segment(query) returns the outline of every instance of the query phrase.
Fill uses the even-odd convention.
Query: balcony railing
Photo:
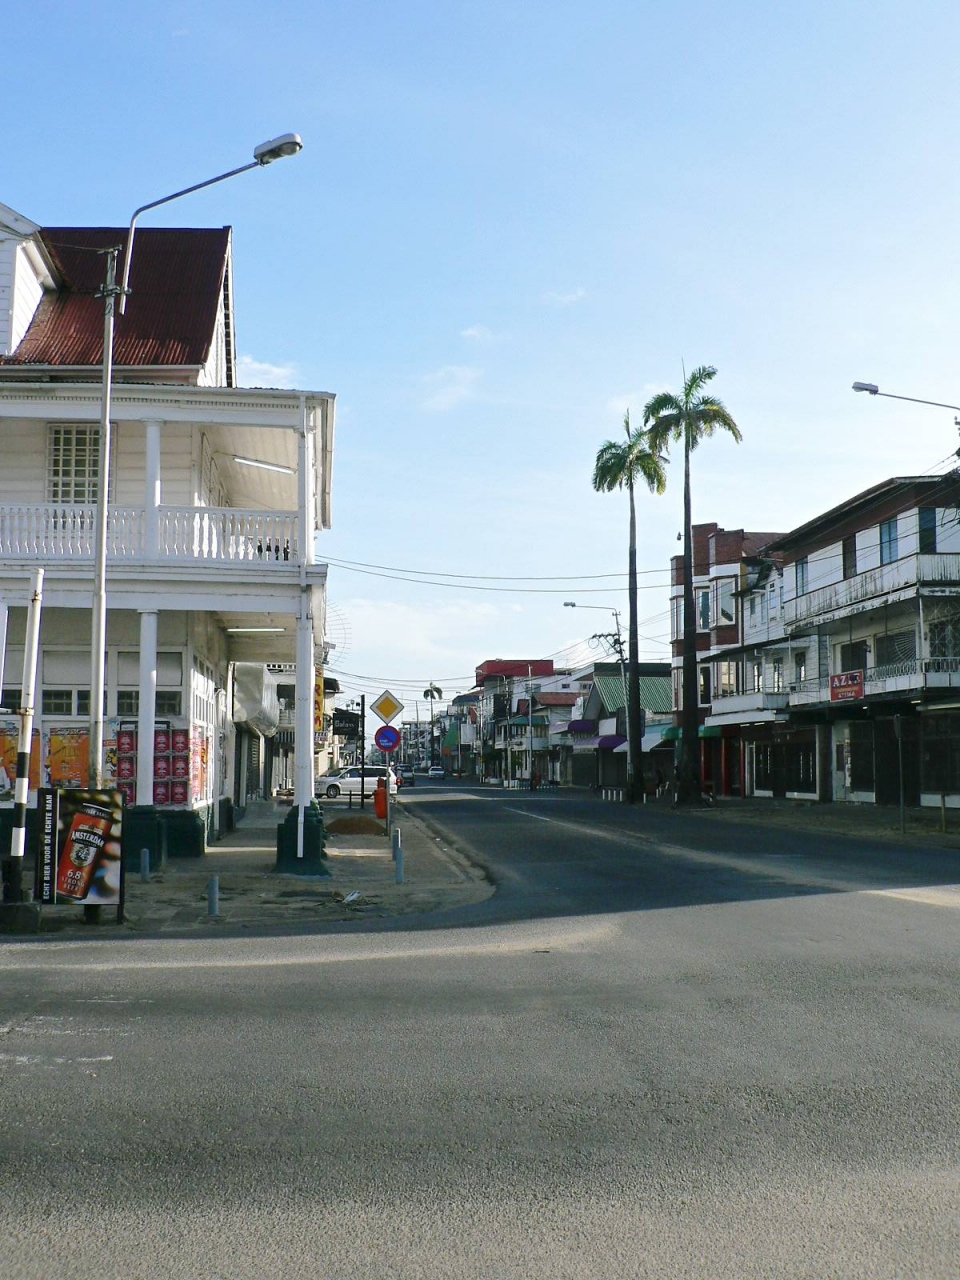
[[[148,515],[144,510],[110,505],[107,523],[107,550],[109,559],[126,561],[179,560],[226,563],[255,562],[265,565],[296,562],[299,548],[297,515],[293,512],[272,512],[210,507],[185,508],[162,506],[156,515],[156,554],[148,554]],[[0,558],[43,561],[94,559],[95,508],[46,504],[0,504]]]
[[[823,616],[916,589],[919,584],[954,584],[960,581],[960,555],[953,553],[940,553],[931,555],[908,555],[884,565],[866,570],[851,577],[806,593],[785,603],[785,616],[788,627],[795,628],[801,624],[810,625]]]

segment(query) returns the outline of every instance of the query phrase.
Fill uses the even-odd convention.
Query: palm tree
[[[435,753],[435,715],[434,704],[436,699],[443,698],[442,690],[435,684],[431,682],[423,694],[424,698],[430,700],[431,711],[430,724],[430,765],[436,764]]]
[[[717,373],[713,366],[700,366],[685,377],[680,397],[666,391],[653,396],[644,408],[644,423],[654,448],[667,448],[671,441],[682,441],[684,449],[683,562],[683,644],[681,734],[680,751],[677,766],[677,802],[700,802],[701,782],[698,735],[699,723],[696,637],[697,623],[694,607],[690,459],[691,452],[718,428],[728,431],[739,444],[742,438],[739,428],[722,402],[704,390]]]
[[[628,761],[627,799],[631,804],[637,797],[636,773],[641,759],[641,746],[638,627],[635,486],[641,480],[652,491],[662,495],[666,486],[665,459],[646,431],[631,428],[628,410],[624,417],[625,440],[605,442],[597,452],[593,476],[593,488],[602,493],[626,487],[629,498],[629,537],[628,582],[629,617],[627,711]]]

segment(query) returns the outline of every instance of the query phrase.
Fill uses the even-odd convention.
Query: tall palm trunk
[[[639,666],[636,526],[634,487],[632,482],[628,484],[630,521],[629,530],[628,593],[628,665],[627,714],[628,757],[627,796],[628,803],[634,803],[638,797],[637,778],[641,759],[642,739],[640,723],[640,705]]]
[[[689,432],[685,432],[684,465],[684,539],[683,562],[683,652],[682,685],[681,741],[677,772],[677,799],[681,802],[699,798],[700,794],[698,684],[696,639],[697,625],[694,590],[692,516],[690,474],[690,447]]]

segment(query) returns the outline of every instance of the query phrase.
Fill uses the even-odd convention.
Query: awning
[[[566,732],[572,735],[582,735],[584,734],[595,735],[597,731],[597,721],[581,719],[579,720],[571,720],[566,728]]]
[[[589,737],[581,737],[577,738],[573,741],[572,748],[575,753],[592,752],[596,750],[600,741],[599,737],[595,736]]]
[[[667,726],[662,735],[662,740],[667,741],[676,741],[680,739],[681,735],[681,730],[679,726],[670,725],[672,726]]]
[[[598,749],[612,751],[626,743],[626,736],[619,734],[607,734],[598,738]]]
[[[698,736],[701,738],[722,738],[722,726],[718,725],[705,725],[699,726]]]

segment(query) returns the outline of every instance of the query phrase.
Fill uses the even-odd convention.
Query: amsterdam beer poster
[[[41,902],[71,902],[84,905],[122,905],[122,794],[116,790],[40,789],[39,795],[40,855],[38,862],[38,891]]]

